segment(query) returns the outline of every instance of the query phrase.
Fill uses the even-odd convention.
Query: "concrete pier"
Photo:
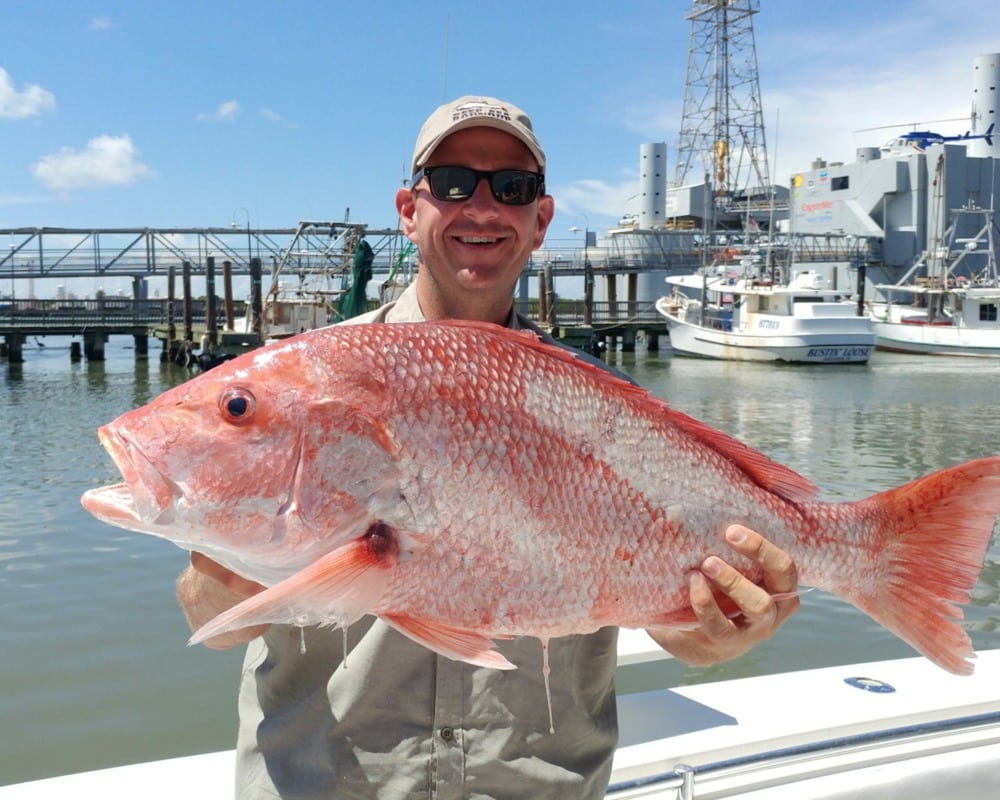
[[[8,332],[4,338],[2,353],[11,364],[24,362],[23,348],[26,338],[24,334],[16,332]]]
[[[83,337],[83,345],[85,357],[89,361],[105,361],[105,346],[109,337],[107,333],[85,333]]]

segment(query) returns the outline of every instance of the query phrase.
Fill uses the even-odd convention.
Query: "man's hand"
[[[264,589],[261,585],[243,578],[218,564],[200,553],[191,552],[191,565],[182,572],[177,581],[177,596],[192,632],[196,630],[216,616]],[[203,642],[206,646],[215,649],[225,649],[247,642],[263,633],[270,626],[258,625],[218,635]]]
[[[705,559],[699,571],[692,572],[688,577],[691,605],[700,626],[695,630],[653,629],[648,632],[658,644],[681,660],[693,665],[710,665],[742,656],[760,642],[770,638],[787,619],[798,610],[800,603],[797,593],[777,600],[772,596],[795,593],[798,580],[796,567],[790,556],[755,532],[741,525],[732,525],[726,531],[726,541],[733,550],[757,563],[763,569],[763,586],[755,584],[719,557],[711,556]],[[720,608],[713,594],[712,585],[735,602],[741,613],[729,618]]]

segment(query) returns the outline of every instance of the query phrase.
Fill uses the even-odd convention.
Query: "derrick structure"
[[[738,211],[770,201],[771,191],[752,17],[759,12],[759,0],[694,0],[686,18],[691,19],[691,33],[681,127],[679,135],[673,187],[677,187],[706,178],[711,189],[716,211]]]

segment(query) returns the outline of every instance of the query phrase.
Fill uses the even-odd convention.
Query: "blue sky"
[[[377,227],[394,227],[393,194],[405,175],[416,131],[433,106],[464,93],[486,93],[513,101],[529,111],[548,154],[548,185],[559,209],[549,234],[552,246],[571,246],[573,225],[602,229],[629,211],[638,187],[638,152],[643,142],[665,141],[671,173],[683,101],[690,32],[690,0],[502,0],[263,2],[257,0],[92,2],[0,0],[0,228],[28,226],[94,227],[243,225],[293,227],[302,219],[355,220]],[[969,115],[974,56],[1000,51],[1000,4],[989,0],[838,0],[761,0],[754,28],[771,167],[778,183],[816,159],[852,161],[857,147],[878,144],[915,123],[949,134],[965,131]]]

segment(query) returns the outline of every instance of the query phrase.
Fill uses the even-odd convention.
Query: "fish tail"
[[[974,656],[971,640],[959,623],[963,616],[961,605],[970,602],[970,594],[982,568],[1000,506],[1000,457],[989,457],[945,469],[859,502],[864,514],[870,517],[878,533],[883,559],[879,570],[868,580],[859,581],[864,595],[849,598],[862,610],[945,670],[964,675],[974,672],[969,658]]]
[[[365,536],[331,552],[289,577],[234,606],[211,620],[196,631],[189,640],[190,645],[200,643],[220,634],[260,624],[284,623],[302,626],[328,623],[333,619],[340,628],[353,623],[374,606],[388,585],[390,571],[381,567],[390,565],[394,558],[386,559],[385,554],[372,546],[370,536]]]

